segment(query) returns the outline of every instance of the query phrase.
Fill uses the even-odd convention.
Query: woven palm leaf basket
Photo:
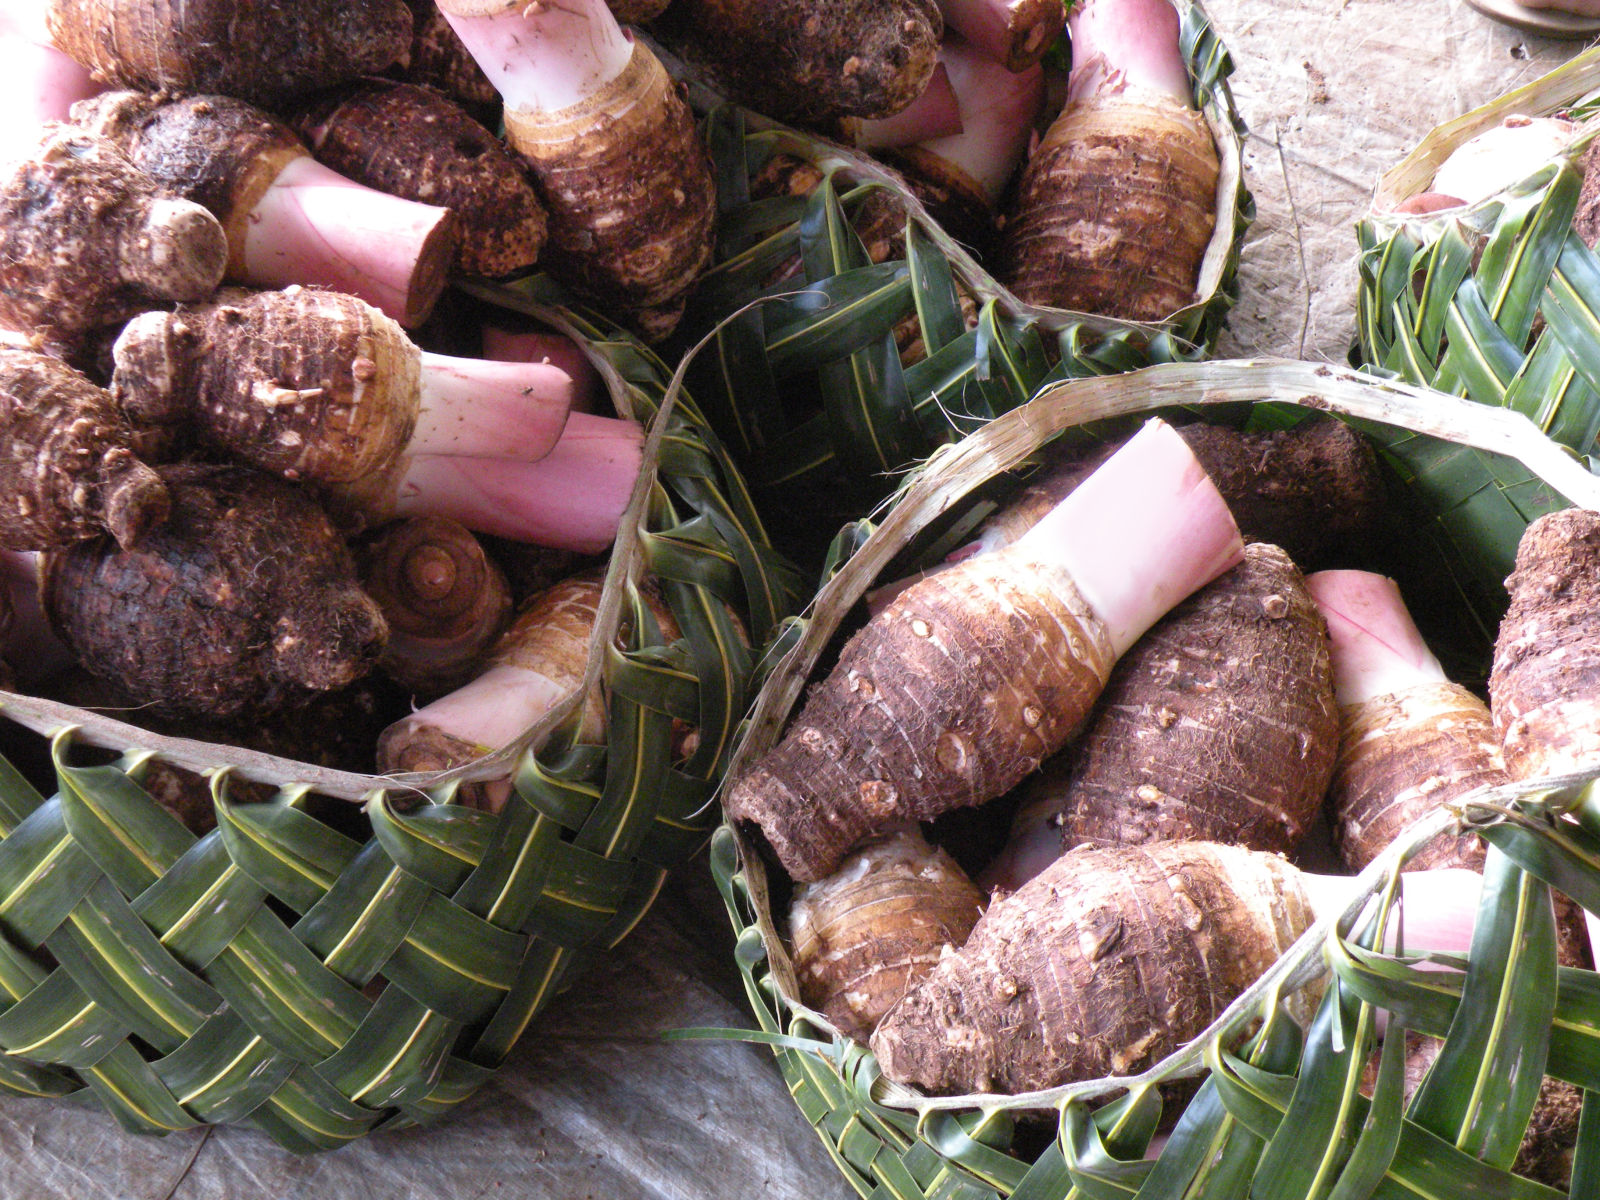
[[[617,411],[648,425],[646,463],[612,551],[584,685],[510,744],[452,773],[390,777],[342,773],[224,745],[160,736],[111,717],[16,693],[0,694],[5,716],[47,738],[52,782],[41,789],[0,759],[0,1088],[25,1095],[99,1102],[128,1130],[161,1133],[211,1123],[247,1123],[298,1153],[336,1148],[375,1129],[426,1121],[449,1111],[491,1075],[544,1004],[588,960],[626,935],[656,895],[666,871],[703,845],[714,822],[712,799],[747,700],[752,651],[794,603],[794,575],[770,549],[738,476],[664,363],[632,337],[598,320],[522,302],[514,290],[497,296],[576,337],[604,378]],[[198,838],[140,784],[156,760],[210,776],[216,829]],[[452,802],[461,783],[510,773],[514,794],[497,814]],[[603,687],[609,704],[603,741],[589,745],[574,736],[590,688]],[[640,597],[646,582],[664,598],[683,634],[669,640]],[[674,755],[674,721],[699,730],[687,758]]]
[[[1523,413],[1558,443],[1589,455],[1600,428],[1600,260],[1573,225],[1583,190],[1584,161],[1596,131],[1589,119],[1600,104],[1600,48],[1593,48],[1541,78],[1430,132],[1410,155],[1380,179],[1368,214],[1359,224],[1358,340],[1352,358],[1428,387]],[[1529,175],[1472,204],[1421,215],[1398,215],[1396,207],[1429,190],[1438,169],[1459,146],[1510,117],[1551,117],[1570,117],[1579,127],[1568,145]]]
[[[882,161],[729,106],[710,108],[706,130],[718,180],[719,236],[712,264],[698,284],[680,331],[679,349],[712,335],[690,376],[697,397],[763,504],[777,513],[798,496],[811,518],[818,495],[838,498],[839,523],[863,511],[892,487],[892,475],[1029,398],[1047,381],[1199,357],[1208,353],[1234,300],[1240,246],[1255,209],[1243,180],[1240,120],[1227,82],[1234,66],[1202,8],[1189,0],[1174,0],[1195,98],[1217,147],[1220,165],[1211,238],[1202,261],[1193,302],[1155,322],[1142,323],[1025,304],[988,272],[945,208],[934,214],[903,176]],[[691,85],[691,99],[711,104]]]
[[[696,1036],[737,1036],[771,1045],[797,1103],[852,1186],[863,1197],[1043,1200],[1358,1197],[1555,1197],[1564,1193],[1510,1171],[1534,1102],[1528,1082],[1546,1074],[1586,1089],[1600,1087],[1600,974],[1557,966],[1552,939],[1530,936],[1529,917],[1554,885],[1593,910],[1600,905],[1600,852],[1589,780],[1558,779],[1472,793],[1461,805],[1432,813],[1401,834],[1358,878],[1344,915],[1316,923],[1200,1036],[1137,1076],[1084,1080],[1030,1095],[930,1095],[885,1078],[873,1053],[802,1002],[784,916],[793,885],[745,828],[725,823],[713,839],[713,869],[737,933],[737,958],[759,1029],[696,1032]],[[1317,411],[1346,419],[1375,447],[1402,515],[1394,556],[1423,585],[1432,580],[1442,613],[1412,607],[1422,624],[1444,619],[1466,672],[1482,671],[1494,612],[1455,622],[1467,594],[1456,585],[1489,563],[1507,569],[1521,532],[1536,515],[1572,505],[1600,508],[1600,481],[1520,415],[1326,366],[1267,360],[1160,365],[1121,375],[1059,383],[923,463],[876,520],[856,523],[837,539],[830,576],[804,617],[790,623],[787,653],[765,684],[730,770],[730,780],[774,744],[841,638],[865,618],[859,602],[870,588],[938,561],[1025,478],[1046,445],[1123,435],[1154,413],[1263,430],[1288,428]],[[1472,954],[1427,964],[1371,951],[1376,919],[1388,919],[1397,867],[1438,830],[1460,824],[1480,831],[1492,846]],[[1388,1036],[1376,1082],[1363,1083],[1380,1012],[1396,1028],[1447,1039],[1432,1070],[1434,1094],[1453,1098],[1420,1112],[1402,1105],[1402,1036]],[[1591,1097],[1585,1097],[1571,1196],[1595,1196],[1600,1138]],[[1170,1083],[1190,1080],[1175,1104]]]

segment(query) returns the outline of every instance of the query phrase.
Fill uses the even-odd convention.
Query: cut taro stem
[[[1069,83],[1069,101],[1099,96],[1117,96],[1136,101],[1165,96],[1192,108],[1192,91],[1187,65],[1181,53],[1177,10],[1166,0],[1089,0],[1074,9],[1069,20],[1073,49],[1073,65]]]
[[[554,111],[582,103],[624,70],[633,53],[633,42],[599,0],[580,0],[567,6],[545,3],[479,7],[481,15],[458,15],[450,10],[475,7],[457,2],[442,8],[448,21],[500,93],[508,109],[524,111]]]
[[[923,141],[907,155],[924,175],[960,188],[991,209],[997,206],[1028,146],[1044,94],[1044,74],[1036,65],[1014,73],[960,43],[948,42],[941,48],[941,63],[947,70],[961,106],[962,128],[958,134]]]
[[[353,182],[305,155],[290,160],[246,219],[242,245],[235,245],[229,274],[266,288],[312,283],[358,296],[405,326],[415,326],[426,316],[444,287],[455,250],[455,221],[449,210],[394,197]]]
[[[1016,543],[1064,566],[1086,601],[1104,621],[1115,657],[1121,655],[1159,618],[1190,593],[1240,561],[1243,546],[1229,508],[1183,439],[1167,423],[1154,419]],[[1137,558],[1130,558],[1129,547],[1138,547]]]
[[[579,345],[566,335],[550,331],[513,331],[486,324],[482,336],[482,358],[494,361],[548,363],[560,368],[570,377],[573,393],[573,412],[599,413],[605,389],[598,371]]]
[[[513,459],[530,462],[545,458],[561,441],[572,405],[573,385],[570,376],[558,366],[535,362],[510,363],[452,357],[422,352],[420,410],[410,446],[418,454]]]
[[[1360,704],[1375,697],[1400,692],[1420,684],[1449,682],[1448,677],[1417,629],[1393,580],[1370,572],[1339,570],[1318,572],[1307,577],[1307,586],[1327,621],[1338,703],[1344,705]]]
[[[1065,6],[1055,0],[938,0],[946,23],[986,58],[1014,72],[1020,72],[1037,64],[1060,34],[1063,26]]]
[[[890,149],[959,135],[964,131],[963,111],[944,59],[950,48],[947,43],[925,89],[909,106],[893,116],[875,119],[847,119],[843,122],[845,135],[857,147],[866,150]]]
[[[37,147],[47,123],[67,120],[72,103],[94,96],[102,90],[83,67],[56,49],[8,33],[5,16],[0,14],[0,110],[6,114],[5,133],[0,138],[0,161],[13,162],[29,157]]]
[[[631,421],[575,413],[555,449],[537,464],[509,460],[420,454],[408,462],[395,505],[396,516],[435,515],[449,517],[478,532],[580,553],[600,553],[613,543],[642,465],[643,429]]]

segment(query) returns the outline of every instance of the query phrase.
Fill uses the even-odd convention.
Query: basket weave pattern
[[[788,569],[770,552],[736,475],[686,397],[670,403],[669,371],[644,348],[598,321],[567,325],[592,348],[622,411],[652,425],[654,474],[623,520],[593,657],[609,695],[605,745],[574,744],[561,713],[577,713],[579,693],[515,749],[514,793],[497,815],[450,803],[458,777],[340,777],[333,794],[363,795],[372,836],[359,842],[307,812],[315,769],[275,760],[277,796],[261,803],[234,802],[229,772],[241,769],[230,747],[207,747],[218,829],[198,839],[137,783],[151,752],[141,730],[86,713],[76,734],[55,706],[10,696],[9,713],[52,734],[57,793],[47,799],[0,759],[0,1049],[0,1087],[30,1096],[93,1096],[131,1130],[160,1133],[207,1123],[248,1122],[300,1153],[333,1148],[378,1127],[427,1121],[465,1099],[500,1064],[539,1009],[586,959],[625,936],[655,897],[666,871],[704,843],[753,666],[745,638],[762,638],[794,601]],[[635,584],[650,573],[685,635],[666,644]],[[75,738],[127,751],[116,765],[75,765]],[[674,721],[695,726],[699,738],[686,759],[674,763]],[[629,631],[625,647],[610,645],[624,615]]]

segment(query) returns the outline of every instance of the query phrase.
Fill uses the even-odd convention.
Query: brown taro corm
[[[294,116],[294,123],[320,162],[356,182],[389,194],[454,211],[460,237],[454,266],[462,273],[498,277],[523,270],[535,264],[546,237],[547,217],[523,167],[495,135],[440,93],[416,85],[370,80],[318,97]]]
[[[960,947],[982,912],[986,898],[945,851],[931,847],[913,827],[866,846],[848,858],[831,877],[798,890],[789,914],[794,967],[804,1003],[824,1013],[841,1032],[864,1043],[885,1012],[934,967],[946,947]]]
[[[224,296],[222,301],[177,313],[149,313],[128,325],[116,344],[112,392],[125,411],[152,424],[188,424],[208,443],[263,469],[329,486],[352,484],[389,470],[405,451],[417,423],[421,355],[392,320],[351,296],[321,290],[292,288],[286,291]]]
[[[387,68],[407,56],[413,33],[412,14],[402,0],[45,0],[45,20],[58,47],[112,85],[142,89],[221,93],[262,104],[280,102]]]
[[[477,119],[491,125],[497,122],[500,105],[499,93],[451,27],[434,0],[405,0],[413,14],[415,29],[408,60],[395,74],[408,82],[433,88],[450,97]]]
[[[457,221],[446,207],[363,186],[318,163],[292,127],[259,108],[230,96],[112,91],[74,105],[72,115],[76,126],[114,141],[130,160],[167,192],[204,206],[226,229],[228,245],[228,279],[258,287],[312,284],[357,294],[409,327],[422,323],[442,293],[456,249]]]
[[[1296,848],[1322,803],[1339,745],[1339,724],[1325,626],[1298,570],[1280,548],[1257,542],[1246,548],[1244,561],[1172,610],[1117,663],[1086,733],[1029,787],[1031,804],[1051,811],[1061,852],[1083,842],[1110,845],[1183,840],[1223,841],[1254,850],[1288,852]]]
[[[25,552],[65,545],[109,531],[122,546],[131,546],[168,514],[168,494],[162,479],[133,452],[134,431],[110,395],[64,363],[41,353],[19,348],[0,348],[0,497],[0,548]]]
[[[121,550],[108,539],[95,539],[45,556],[40,591],[51,624],[85,666],[119,684],[139,703],[220,720],[283,709],[354,682],[377,664],[388,636],[380,609],[359,589],[350,553],[310,495],[281,480],[241,467],[182,464],[162,468],[172,500],[171,516],[131,550]]]
[[[0,324],[69,348],[90,333],[158,305],[204,299],[221,283],[228,256],[226,236],[216,219],[198,204],[170,197],[106,140],[65,127],[46,135],[36,156],[14,166],[0,182]]]
[[[1329,795],[1337,849],[1349,870],[1360,872],[1403,830],[1426,813],[1480,788],[1504,784],[1507,779],[1488,706],[1469,690],[1452,682],[1426,682],[1342,706],[1341,749]],[[1444,832],[1425,844],[1406,865],[1406,870],[1463,867],[1482,872],[1485,846],[1475,835]]]
[[[470,531],[446,517],[428,516],[393,521],[362,542],[356,553],[363,587],[382,609],[392,634],[380,668],[391,678],[416,693],[430,698],[465,683],[507,626],[512,614],[512,596],[504,575]]]
[[[1575,507],[1543,516],[1529,525],[1519,544],[1513,574],[1505,581],[1512,601],[1498,632],[1489,686],[1491,707],[1507,772],[1514,781],[1600,768],[1600,513]]]
[[[933,0],[851,0],[822,8],[813,0],[778,0],[758,5],[730,0],[675,0],[657,25],[661,38],[703,69],[735,99],[763,113],[793,123],[819,125],[840,117],[885,118],[906,108],[924,90],[934,70],[945,22]]]
[[[1143,1070],[1204,1030],[1285,951],[1315,918],[1297,873],[1282,857],[1201,841],[1122,847],[1078,847],[1013,894],[992,903],[960,950],[947,956],[885,1016],[870,1042],[886,1077],[940,1094],[1015,1093]]]

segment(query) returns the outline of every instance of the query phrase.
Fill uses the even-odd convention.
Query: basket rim
[[[1402,227],[1421,228],[1457,220],[1476,223],[1508,193],[1526,194],[1548,182],[1549,163],[1489,197],[1468,206],[1419,215],[1395,214],[1394,206],[1426,189],[1445,159],[1462,144],[1511,115],[1549,116],[1588,99],[1600,99],[1600,45],[1595,45],[1544,75],[1432,129],[1403,159],[1377,180],[1364,221],[1387,235]],[[1567,146],[1548,162],[1568,162],[1589,145],[1600,130],[1600,113],[1587,119]]]
[[[804,628],[764,683],[724,778],[732,779],[776,741],[795,709],[818,658],[849,611],[907,541],[969,491],[1021,462],[1051,438],[1077,424],[1173,406],[1276,402],[1393,425],[1518,460],[1575,505],[1600,511],[1600,479],[1521,414],[1347,368],[1268,358],[1156,365],[1120,375],[1065,381],[1045,389],[1028,404],[996,419],[961,443],[938,450],[891,500],[883,520],[823,587],[803,614]],[[1034,1093],[931,1096],[873,1075],[867,1086],[873,1103],[917,1113],[1046,1108],[1201,1069],[1205,1046],[1220,1034],[1244,1029],[1269,991],[1291,991],[1325,972],[1320,951],[1335,921],[1319,920],[1199,1036],[1138,1075],[1088,1080]],[[802,1004],[792,965],[770,902],[764,861],[743,831],[725,819],[718,836],[732,842],[769,975],[768,992],[792,1014],[849,1042],[821,1013]],[[1409,828],[1357,877],[1347,914],[1356,911],[1382,886],[1391,868],[1449,821],[1449,814],[1431,814]],[[1474,800],[1556,786],[1548,780],[1475,794]],[[749,929],[729,904],[737,934]]]

